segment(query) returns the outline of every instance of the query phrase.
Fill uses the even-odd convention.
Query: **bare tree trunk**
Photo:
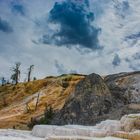
[[[31,72],[32,71],[29,71],[28,76],[28,82],[30,82]]]
[[[29,69],[28,70],[28,82],[30,82],[31,78],[31,74],[34,67],[34,65],[30,65]]]
[[[17,86],[18,82],[18,72],[16,75],[16,83],[15,83]]]
[[[36,104],[35,109],[36,112],[38,106],[40,93],[38,93]]]

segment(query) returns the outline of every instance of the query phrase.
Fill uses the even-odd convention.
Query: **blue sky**
[[[104,75],[107,74],[128,71],[140,70],[140,0],[131,1],[133,0],[55,0],[1,0],[0,3],[0,77],[2,76],[9,77],[11,72],[10,69],[14,64],[16,62],[21,62],[22,77],[26,77],[27,68],[33,64],[35,65],[34,72],[34,76],[41,78],[50,75],[57,75],[65,73],[84,73],[82,74],[96,73]]]

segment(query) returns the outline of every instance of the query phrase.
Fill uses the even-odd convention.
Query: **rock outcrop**
[[[114,101],[118,106],[124,104],[122,105],[126,104],[135,103],[140,103],[140,71],[136,71],[138,72],[123,73],[115,74],[107,76],[104,79],[105,83],[106,83],[110,90],[112,95],[113,96],[115,100]]]
[[[62,124],[60,125],[67,124],[77,124],[92,125],[102,120],[104,120],[108,118],[107,114],[108,114],[111,109],[112,105],[112,99],[111,94],[107,86],[104,82],[104,81],[99,75],[95,74],[92,74],[87,76],[77,84],[75,89],[74,93],[70,95],[70,96],[66,102],[62,110],[58,113],[53,121],[54,124]]]
[[[122,138],[124,138],[132,140],[140,140],[140,114],[129,114],[131,115],[126,115],[122,117],[120,121],[121,125],[121,131],[117,131],[112,135],[114,136]]]
[[[101,121],[108,119],[120,119],[123,115],[127,114],[140,113],[140,72],[134,72],[130,73],[123,73],[111,75],[107,76],[102,79],[99,75],[95,74],[94,73],[87,76],[83,79],[76,85],[74,93],[72,93],[66,101],[64,107],[58,112],[56,114],[52,122],[52,124],[57,124],[61,125],[68,124],[76,124],[89,125],[93,125]]]
[[[103,137],[107,139],[112,136],[123,138],[131,140],[140,140],[140,126],[139,122],[140,118],[140,114],[129,114],[131,115],[126,115],[121,118],[121,120],[107,120],[100,123],[95,126],[91,126],[73,125],[66,125],[62,126],[50,125],[38,125],[34,127],[32,131],[32,135],[35,136],[43,138],[46,138],[46,140],[54,140],[52,139],[60,140],[58,139],[71,140],[90,140]],[[111,140],[116,139],[112,137]]]
[[[46,106],[51,107],[56,114],[52,121],[52,124],[61,124],[59,125],[68,124],[72,124],[93,125],[101,121],[108,119],[115,120],[120,119],[123,115],[128,114],[140,113],[140,70],[139,72],[123,73],[115,74],[102,77],[96,74],[85,75],[71,74],[67,75],[63,75],[56,77],[49,77],[45,79],[33,81],[28,83],[20,83],[17,85],[9,85],[1,86],[0,89],[1,94],[0,99],[0,128],[13,128],[14,125],[17,128],[27,128],[26,124],[30,121],[30,118],[40,121],[40,118],[44,117],[44,111],[46,108]],[[37,97],[40,92],[39,99],[39,103],[36,111],[32,113],[28,113],[26,112],[35,110],[36,102]],[[5,108],[5,102],[7,105]],[[30,109],[28,111],[28,105]]]
[[[109,119],[120,119],[123,115],[127,114],[131,114],[140,113],[140,71],[136,71],[138,72],[123,73],[115,74],[106,76],[104,79],[104,80],[108,87],[111,93],[113,100],[113,110],[111,114],[109,115]]]

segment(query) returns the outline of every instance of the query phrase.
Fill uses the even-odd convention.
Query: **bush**
[[[35,118],[31,118],[31,120],[29,124],[28,125],[29,128],[33,128],[34,125],[45,124],[50,124],[52,119],[53,119],[54,113],[53,109],[51,108],[53,107],[48,106],[50,107],[46,107],[44,114],[44,117],[39,118],[41,119]]]
[[[44,114],[46,121],[47,119],[49,123],[53,118],[54,114],[54,112],[51,106],[48,107],[47,106]]]

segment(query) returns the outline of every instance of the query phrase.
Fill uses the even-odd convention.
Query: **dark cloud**
[[[138,54],[138,52],[134,54],[133,57],[135,60],[140,60],[140,51]]]
[[[70,0],[72,1],[67,0],[66,1],[60,2],[56,2],[54,6],[51,10],[49,14],[49,22],[60,26],[59,27],[57,30],[53,31],[53,34],[45,34],[40,41],[46,44],[54,44],[58,46],[61,46],[72,47],[72,45],[78,45],[81,47],[91,49],[96,49],[100,48],[98,41],[98,36],[100,29],[95,28],[92,24],[92,23],[94,20],[94,13],[93,13],[86,9],[89,9],[89,4],[88,0]]]
[[[133,59],[133,61],[136,60],[140,60],[140,53],[138,52],[134,54],[133,54],[131,58],[130,60],[130,58],[126,58],[125,61],[127,62],[131,62]]]
[[[25,16],[25,11],[26,11],[23,5],[21,4],[15,3],[11,3],[11,9],[14,14],[19,14],[23,16]]]
[[[9,33],[13,32],[13,29],[10,25],[6,20],[3,20],[0,16],[0,31],[7,33]]]
[[[59,63],[58,60],[55,60],[55,66],[57,70],[57,73],[60,74],[64,74],[71,73],[75,74],[78,73],[74,70],[71,70],[69,71],[65,68],[63,64]]]
[[[121,62],[121,60],[118,54],[115,54],[114,58],[112,62],[113,66],[119,66]]]
[[[128,9],[129,11],[130,6],[128,1],[124,1],[123,0],[122,5],[121,7],[122,11],[127,12]]]
[[[126,40],[131,39],[136,39],[140,38],[140,32],[138,32],[138,33],[130,35],[126,37]]]
[[[131,58],[127,58],[124,60],[128,63],[129,67],[130,68],[135,71],[140,70],[140,53],[137,52],[136,54],[135,52],[134,56],[133,54]]]
[[[118,15],[123,18],[124,18],[128,15],[130,7],[130,5],[128,1],[124,1],[120,2],[114,2],[118,4],[116,5],[115,6],[115,7],[117,11],[116,10],[117,15]]]
[[[125,61],[129,63],[130,62],[132,61],[128,58],[125,58]]]
[[[55,61],[55,66],[57,70],[58,75],[59,74],[63,74],[68,72],[67,71],[62,63],[61,65],[56,59]]]
[[[135,71],[139,71],[140,69],[140,64],[134,65],[136,64],[130,63],[129,65],[129,69],[130,68]]]
[[[133,46],[138,43],[138,42],[140,38],[140,32],[137,32],[139,33],[128,35],[130,36],[126,36],[124,40],[127,42],[128,40],[131,47],[132,46]]]

